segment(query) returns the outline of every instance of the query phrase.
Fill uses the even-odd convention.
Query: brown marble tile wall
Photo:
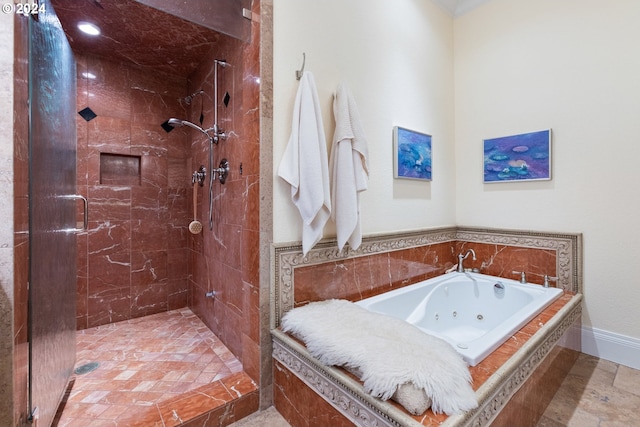
[[[77,55],[77,111],[90,107],[98,116],[88,122],[77,115],[77,146],[78,192],[88,198],[89,206],[89,231],[78,236],[78,267],[77,328],[81,329],[187,306],[187,268],[188,252],[187,227],[190,221],[189,202],[190,172],[188,166],[189,153],[186,136],[177,132],[166,133],[160,125],[170,117],[185,117],[188,107],[181,101],[188,92],[187,81],[183,78],[145,71],[135,67],[93,56]],[[102,179],[101,160],[104,155],[127,156],[139,163],[139,176],[120,183]]]
[[[562,346],[556,345],[546,358],[510,400],[508,404],[500,413],[492,423],[491,427],[509,427],[513,426],[530,427],[535,427],[577,359],[580,353]]]
[[[522,247],[499,244],[492,244],[458,241],[456,245],[455,254],[463,253],[468,249],[473,249],[477,257],[475,262],[469,256],[464,262],[465,268],[479,268],[483,274],[519,280],[520,276],[519,272],[525,272],[528,283],[543,284],[545,274],[551,277],[557,276],[556,269],[557,255],[555,250]],[[551,287],[555,284],[550,282]]]
[[[356,301],[431,278],[440,275],[457,263],[457,254],[472,248],[476,253],[476,262],[469,256],[464,262],[465,268],[480,268],[480,273],[518,280],[520,276],[512,271],[526,271],[528,282],[542,284],[544,275],[556,276],[556,251],[541,249],[458,241],[440,243],[425,246],[369,255],[357,258],[344,259],[321,264],[299,267],[294,270],[295,294],[295,306],[303,305],[309,302],[335,298],[341,298]]]
[[[443,274],[446,269],[452,266],[454,244],[450,242],[436,244],[384,253],[379,253],[357,258],[346,259],[315,265],[296,268],[294,273],[295,289],[295,306],[303,305],[309,302],[335,298],[344,298],[352,301],[356,301]]]
[[[218,124],[227,133],[227,139],[213,146],[214,168],[224,157],[229,161],[230,171],[225,184],[215,181],[213,185],[213,230],[209,229],[208,177],[204,186],[198,188],[198,216],[204,227],[202,234],[190,235],[189,275],[190,281],[189,306],[242,362],[245,372],[258,383],[260,375],[260,348],[259,341],[260,321],[259,288],[259,160],[260,146],[259,123],[259,19],[252,20],[252,40],[248,43],[223,36],[198,69],[189,79],[189,94],[201,89],[205,92],[202,97],[205,128],[213,126],[214,114],[214,59],[224,59],[231,65],[218,68]],[[191,157],[190,168],[194,172],[201,164],[208,168],[208,141],[201,133],[188,129],[178,129],[186,134],[191,142]],[[199,124],[200,101],[195,99],[188,120]],[[260,12],[260,2],[253,1],[252,12],[256,18]],[[230,97],[227,107],[222,101],[227,91]],[[206,292],[216,291],[215,298],[206,298]]]
[[[274,405],[278,411],[292,427],[313,427],[318,426],[349,427],[355,425],[310,388],[287,368],[277,361],[274,361]]]
[[[27,324],[29,249],[28,232],[29,228],[28,205],[28,120],[28,29],[26,20],[17,16],[14,20],[14,64],[13,69],[14,101],[13,191],[14,216],[13,221],[14,232],[13,333],[13,418],[14,425],[22,425],[26,422],[27,398],[28,364],[29,351],[27,338],[28,328]],[[0,418],[0,425],[5,421]],[[7,398],[5,402],[12,401]]]

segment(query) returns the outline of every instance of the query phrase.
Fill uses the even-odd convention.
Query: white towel
[[[359,193],[368,189],[368,148],[356,104],[350,91],[344,82],[338,86],[333,105],[336,125],[331,151],[330,168],[332,175],[331,191],[332,195],[331,201],[333,209],[331,215],[336,224],[337,240],[338,246],[341,251],[346,241],[354,249],[359,248],[362,240],[360,221],[359,202]]]
[[[323,237],[323,229],[331,214],[331,203],[326,141],[316,87],[312,73],[305,70],[301,79],[297,93],[293,113],[291,134],[285,152],[278,169],[278,175],[291,185],[291,197],[292,201],[299,211],[303,221],[302,238],[303,254],[305,255]]]

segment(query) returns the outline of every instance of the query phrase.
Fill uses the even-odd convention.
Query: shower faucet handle
[[[204,182],[206,175],[206,168],[202,165],[201,165],[198,170],[193,172],[192,177],[192,184],[198,183],[201,188],[204,184]]]
[[[543,287],[547,288],[551,286],[550,285],[549,281],[557,281],[558,279],[558,277],[553,277],[546,275],[544,275],[544,278]]]
[[[230,169],[229,163],[227,159],[223,158],[220,162],[218,168],[213,169],[213,179],[216,179],[216,174],[218,175],[217,178],[220,181],[221,185],[225,183],[229,173]]]

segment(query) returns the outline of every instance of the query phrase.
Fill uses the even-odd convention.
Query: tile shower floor
[[[97,362],[99,367],[89,372],[74,375],[75,380],[63,410],[59,416],[57,427],[88,426],[122,426],[129,425],[131,418],[136,415],[144,416],[143,410],[153,407],[151,412],[162,415],[162,402],[173,401],[190,392],[213,383],[222,388],[229,377],[237,377],[236,381],[254,384],[242,371],[242,365],[235,357],[192,311],[186,308],[77,331],[76,370],[90,367]],[[227,390],[230,396],[234,390]]]

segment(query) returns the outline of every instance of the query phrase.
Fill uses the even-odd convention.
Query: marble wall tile
[[[98,218],[102,220],[117,221],[129,221],[131,213],[131,187],[117,186],[91,185],[87,187],[88,191],[84,195],[89,198],[90,208],[90,220]]]
[[[171,117],[182,117],[186,110],[180,99],[185,96],[187,79],[159,73],[149,73],[132,66],[88,55],[77,55],[79,79],[77,102],[79,108],[89,107],[99,115],[87,123],[78,115],[78,177],[79,191],[88,197],[90,224],[85,251],[78,256],[78,328],[127,319],[164,310],[183,307],[187,302],[187,258],[188,239],[190,174],[187,160],[189,155],[186,136],[175,131],[168,135],[159,125]],[[129,179],[117,176],[106,178],[100,164],[105,155],[126,155],[133,163],[137,162],[139,171]],[[95,75],[91,80],[81,75],[86,71]]]
[[[131,285],[131,317],[139,317],[157,313],[167,311],[168,307],[167,287],[167,283],[157,282],[153,283],[140,285]]]
[[[321,397],[304,384],[301,380],[285,367],[278,362],[274,360],[274,404],[278,411],[287,421],[293,427],[333,426],[338,427],[350,427],[354,425]]]
[[[561,346],[555,346],[551,352],[525,383],[510,400],[508,405],[504,408],[492,423],[492,427],[509,427],[515,425],[525,427],[535,427],[568,373],[581,353]]]
[[[479,268],[482,273],[506,278],[519,279],[519,273],[513,272],[525,272],[529,283],[543,284],[544,276],[556,277],[556,251],[534,248],[527,248],[503,245],[497,245],[473,242],[458,242],[456,246],[456,253],[462,253],[470,248],[476,252],[477,260],[473,261],[469,256],[464,262],[465,268]]]
[[[112,117],[105,115],[99,115],[87,123],[87,147],[95,149],[100,153],[130,154],[131,136],[131,125],[128,119]],[[93,106],[105,100],[97,100],[94,104],[94,99],[90,98],[90,108],[94,108]],[[99,182],[90,182],[96,186],[101,183]],[[80,118],[79,120],[85,120]]]
[[[86,94],[88,106],[100,117],[104,116],[114,118],[119,118],[128,121],[131,115],[131,94],[129,82],[129,67],[122,63],[107,61],[101,59],[97,57],[87,57],[86,61],[87,65],[87,72],[96,77],[88,80],[88,89]]]
[[[241,257],[243,261],[242,280],[248,283],[257,285],[259,282],[259,258],[260,254],[259,247],[259,232],[249,228],[243,228],[241,242]]]
[[[157,251],[132,251],[131,256],[131,286],[144,286],[168,281],[167,250],[159,250]]]
[[[302,305],[309,302],[334,298],[343,298],[355,301],[439,275],[452,265],[452,243],[441,243],[424,247],[407,249],[326,263],[310,266],[299,267],[294,270],[294,279],[296,284],[295,295],[295,305]]]
[[[223,35],[203,63],[189,78],[189,93],[201,89],[205,92],[202,97],[203,127],[213,126],[214,59],[225,59],[230,66],[218,69],[218,124],[227,132],[227,139],[213,146],[214,166],[224,157],[230,162],[230,172],[224,185],[214,181],[213,230],[209,230],[207,185],[199,191],[198,217],[205,226],[202,234],[190,237],[189,275],[190,279],[190,307],[223,341],[242,361],[252,378],[256,379],[260,376],[259,313],[257,298],[259,252],[257,247],[259,224],[259,197],[257,160],[259,156],[259,121],[255,119],[259,110],[259,85],[247,83],[249,76],[255,76],[259,67],[259,38],[247,44]],[[199,165],[208,165],[208,145],[197,132],[189,132],[191,167],[194,171]],[[196,99],[187,118],[195,123],[199,123],[201,101]],[[203,296],[208,291],[217,291],[215,300]],[[227,91],[231,97],[227,106],[222,103],[222,98]],[[246,122],[247,115],[255,118]],[[253,2],[255,8],[259,2]]]
[[[556,273],[556,251],[550,250],[462,242],[445,242],[422,247],[405,249],[315,265],[298,267],[294,270],[295,292],[295,306],[303,305],[309,302],[335,298],[342,298],[355,301],[405,286],[440,275],[457,263],[456,255],[471,248],[476,252],[477,258],[474,262],[469,256],[464,262],[465,268],[479,268],[481,273],[508,278],[518,279],[520,276],[512,271],[525,271],[529,282],[542,284],[545,273],[553,278]]]

